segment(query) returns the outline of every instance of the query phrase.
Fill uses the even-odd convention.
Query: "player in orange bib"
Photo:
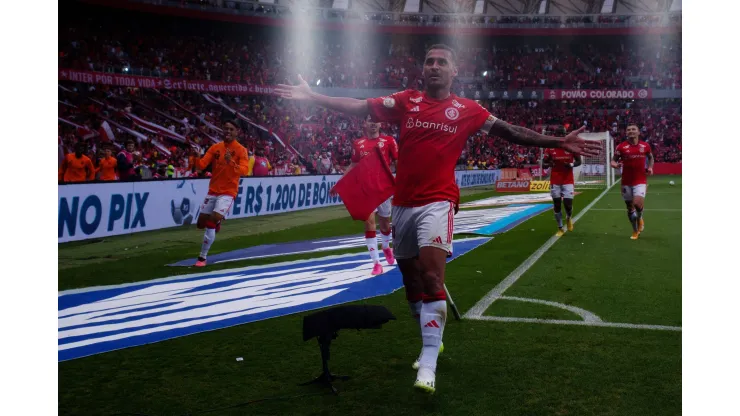
[[[616,147],[611,166],[616,169],[622,166],[622,195],[627,207],[628,217],[632,225],[633,231],[630,239],[637,240],[644,228],[643,211],[647,185],[647,175],[653,175],[654,158],[650,145],[639,138],[640,132],[637,124],[631,123],[627,127],[626,132],[627,140]]]
[[[117,164],[117,160],[112,156],[112,152],[110,147],[106,147],[104,151],[104,158],[100,159],[98,168],[96,169],[96,173],[100,172],[100,180],[105,181],[115,181],[117,178],[116,174]]]
[[[204,238],[201,251],[195,266],[203,268],[206,264],[207,254],[215,239],[215,234],[220,228],[220,223],[226,216],[237,194],[240,177],[247,175],[249,171],[247,150],[237,142],[239,127],[235,120],[229,120],[224,125],[225,136],[223,141],[211,146],[206,153],[198,162],[197,169],[203,172],[210,164],[212,168],[212,176],[210,180],[208,193],[200,209],[197,225],[199,229],[205,228]]]
[[[95,168],[92,162],[88,156],[84,155],[86,148],[86,144],[82,142],[78,142],[75,146],[75,153],[71,153],[66,155],[59,170],[59,179],[65,183],[91,181],[95,179]]]
[[[543,168],[551,167],[550,191],[553,199],[554,213],[558,228],[556,235],[560,237],[565,234],[565,229],[562,217],[561,204],[565,206],[567,230],[572,232],[574,228],[573,223],[572,216],[574,193],[574,185],[573,168],[581,165],[582,161],[580,156],[576,158],[573,154],[562,149],[554,149],[548,148],[545,152],[543,160]]]
[[[386,162],[389,166],[398,159],[398,145],[393,137],[379,135],[380,123],[372,122],[368,117],[364,126],[366,136],[354,141],[351,162],[345,174],[349,172],[364,157],[379,148]],[[395,261],[393,251],[389,246],[391,238],[391,197],[376,208],[381,234],[381,246],[388,265],[393,265]],[[372,275],[378,275],[384,273],[379,258],[376,231],[375,214],[373,213],[365,222],[365,237],[367,246],[374,264]]]

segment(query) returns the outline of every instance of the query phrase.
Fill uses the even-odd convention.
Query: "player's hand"
[[[286,99],[295,100],[301,101],[310,99],[311,90],[307,82],[298,74],[299,84],[294,86],[282,84],[278,84],[274,91],[279,96]]]
[[[610,166],[615,169],[617,169],[619,168],[621,164],[619,162],[611,160],[613,161],[610,162]]]
[[[334,197],[338,195],[336,191],[335,192],[335,187],[332,187],[329,192],[329,196],[332,197]]]
[[[585,130],[586,126],[583,126],[577,130],[573,131],[566,136],[562,144],[562,148],[567,151],[576,155],[597,156],[601,150],[601,143],[598,141],[588,141],[577,136]]]
[[[225,154],[224,159],[228,164],[232,159],[232,153],[230,151],[226,151]]]
[[[646,170],[648,175],[653,175],[653,168],[647,168],[647,170]]]

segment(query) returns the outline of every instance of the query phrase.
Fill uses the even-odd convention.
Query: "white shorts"
[[[640,197],[644,198],[646,194],[646,184],[641,184],[633,186],[622,186],[622,194],[624,201],[632,201],[634,197]]]
[[[405,207],[393,206],[392,210],[393,218],[393,235],[394,257],[401,259],[415,258],[419,253],[420,248],[428,246],[439,248],[446,251],[448,255],[452,255],[452,248],[454,217],[454,203],[447,201],[431,203],[420,207]]]
[[[569,184],[557,185],[551,184],[550,191],[552,198],[557,199],[559,198],[572,199],[574,198],[574,184]]]
[[[382,217],[387,218],[391,217],[392,207],[391,203],[392,197],[387,199],[387,200],[377,207],[376,211],[378,215],[378,216]]]
[[[223,195],[217,196],[211,195],[207,195],[203,203],[200,208],[200,214],[210,214],[214,212],[226,217],[233,203],[234,198],[229,195]]]

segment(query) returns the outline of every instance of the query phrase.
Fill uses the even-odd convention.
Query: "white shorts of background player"
[[[378,216],[382,217],[387,218],[391,217],[392,211],[392,197],[387,199],[387,200],[377,207],[376,211],[378,215]]]
[[[210,214],[215,212],[221,215],[225,218],[227,215],[233,203],[234,198],[229,195],[222,195],[218,196],[212,195],[207,195],[203,203],[200,208],[200,214]]]
[[[622,186],[622,194],[624,201],[632,201],[636,197],[640,197],[644,198],[646,194],[646,190],[647,184],[638,184],[640,185],[628,186]]]
[[[417,207],[405,207],[393,206],[392,210],[393,220],[393,236],[394,256],[398,259],[407,259],[416,257],[419,253],[420,248],[428,246],[439,248],[447,252],[448,256],[452,254],[452,246],[454,223],[454,204],[449,201],[440,201]]]
[[[550,189],[550,193],[553,199],[559,199],[557,198],[574,199],[574,184],[569,184],[557,185],[551,184]]]

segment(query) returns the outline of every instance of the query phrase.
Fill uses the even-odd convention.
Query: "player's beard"
[[[446,96],[449,92],[451,88],[451,79],[447,77],[440,73],[440,74],[431,75],[431,74],[425,77],[426,89],[433,96],[441,95]]]

